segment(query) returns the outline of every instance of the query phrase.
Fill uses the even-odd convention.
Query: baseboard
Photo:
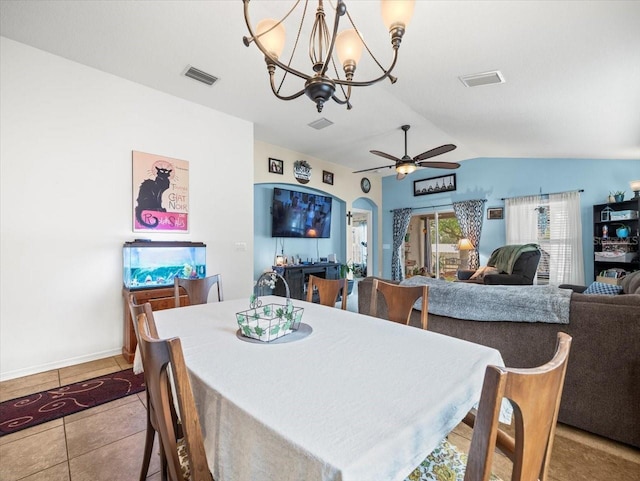
[[[12,371],[4,372],[0,372],[0,381],[4,381],[17,378],[40,373],[47,371],[66,367],[109,357],[121,354],[121,348],[117,348],[74,358],[66,359],[49,363]]]

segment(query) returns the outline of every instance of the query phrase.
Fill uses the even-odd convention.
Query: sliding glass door
[[[406,277],[414,275],[426,275],[450,280],[454,280],[460,264],[460,254],[457,246],[462,234],[454,212],[436,212],[434,213],[417,215],[412,217],[405,239],[404,254],[404,262]]]

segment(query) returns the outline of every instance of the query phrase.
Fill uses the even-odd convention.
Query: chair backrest
[[[374,316],[378,316],[378,292],[381,293],[387,305],[388,313],[388,319],[392,321],[408,325],[414,304],[422,297],[421,317],[421,327],[426,330],[428,321],[428,286],[424,285],[418,286],[404,286],[385,282],[378,279],[373,279],[372,288],[370,310],[370,315]]]
[[[128,303],[135,334],[136,338],[139,344],[139,336],[137,319],[139,314],[145,313],[145,308],[146,304],[149,304],[148,312],[150,313],[148,317],[148,327],[150,335],[155,338],[159,338],[153,315],[150,303],[142,304],[137,304],[137,300],[134,293],[130,293],[128,299]]]
[[[217,291],[218,301],[223,301],[222,285],[221,280],[221,274],[214,275],[203,278],[189,279],[174,277],[174,289],[175,307],[180,307],[180,288],[183,288],[186,292],[188,296],[190,305],[203,304],[207,303],[210,290],[215,285],[217,285]]]
[[[533,284],[538,266],[541,259],[542,254],[540,250],[537,251],[525,252],[521,254],[517,260],[515,261],[512,273],[514,275],[520,275],[529,281],[529,284]]]
[[[316,289],[319,297],[319,303],[326,306],[335,307],[338,296],[341,295],[341,309],[346,311],[347,303],[348,280],[346,278],[338,279],[326,279],[310,275],[309,278],[307,292],[307,301],[313,302],[313,294]]]
[[[200,422],[195,404],[179,338],[166,339],[156,339],[149,336],[149,327],[147,323],[150,305],[146,304],[149,310],[137,317],[138,329],[140,333],[140,346],[145,364],[145,378],[150,399],[155,409],[157,425],[163,451],[166,458],[168,474],[170,480],[213,481],[207,462]],[[180,417],[173,408],[175,401]],[[184,470],[188,469],[188,476]]]
[[[525,369],[504,368],[495,366],[487,366],[473,432],[464,481],[489,481],[493,454],[496,446],[513,461],[512,481],[547,481],[547,474],[554,438],[557,419],[572,337],[564,333],[558,332],[556,350],[553,359],[540,367]],[[498,424],[502,397],[510,399],[514,412],[515,438],[498,429]]]

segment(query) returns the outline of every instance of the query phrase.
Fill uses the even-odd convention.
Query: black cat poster
[[[176,159],[148,153],[133,151],[132,155],[133,173],[133,232],[171,232],[175,233],[188,232],[189,178],[188,161]]]

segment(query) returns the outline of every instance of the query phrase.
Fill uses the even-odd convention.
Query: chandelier
[[[398,79],[390,74],[395,67],[401,41],[408,23],[412,16],[415,0],[380,0],[383,20],[390,34],[393,57],[390,65],[386,70],[373,55],[353,21],[343,0],[337,0],[332,31],[327,24],[323,0],[319,0],[309,39],[309,59],[313,73],[309,74],[292,67],[294,56],[299,43],[307,15],[308,0],[296,0],[291,8],[280,20],[270,19],[260,20],[254,32],[249,16],[249,0],[243,0],[245,21],[250,35],[242,38],[247,47],[253,42],[264,56],[270,79],[271,88],[275,96],[282,100],[293,100],[305,94],[316,104],[318,112],[322,111],[325,102],[332,99],[339,104],[352,108],[350,101],[352,87],[368,86],[388,78],[392,84]],[[282,62],[281,57],[285,43],[285,32],[284,21],[296,10],[300,12],[301,18],[289,59]],[[365,48],[382,73],[377,77],[366,81],[354,81],[354,73]],[[304,87],[291,95],[284,95],[279,92],[288,73],[304,80]],[[351,27],[338,33],[340,19],[346,16]],[[334,56],[334,48],[344,73],[343,79],[340,77]],[[284,73],[278,86],[275,78],[277,68],[281,68]],[[341,88],[342,96],[336,93],[337,88]]]

